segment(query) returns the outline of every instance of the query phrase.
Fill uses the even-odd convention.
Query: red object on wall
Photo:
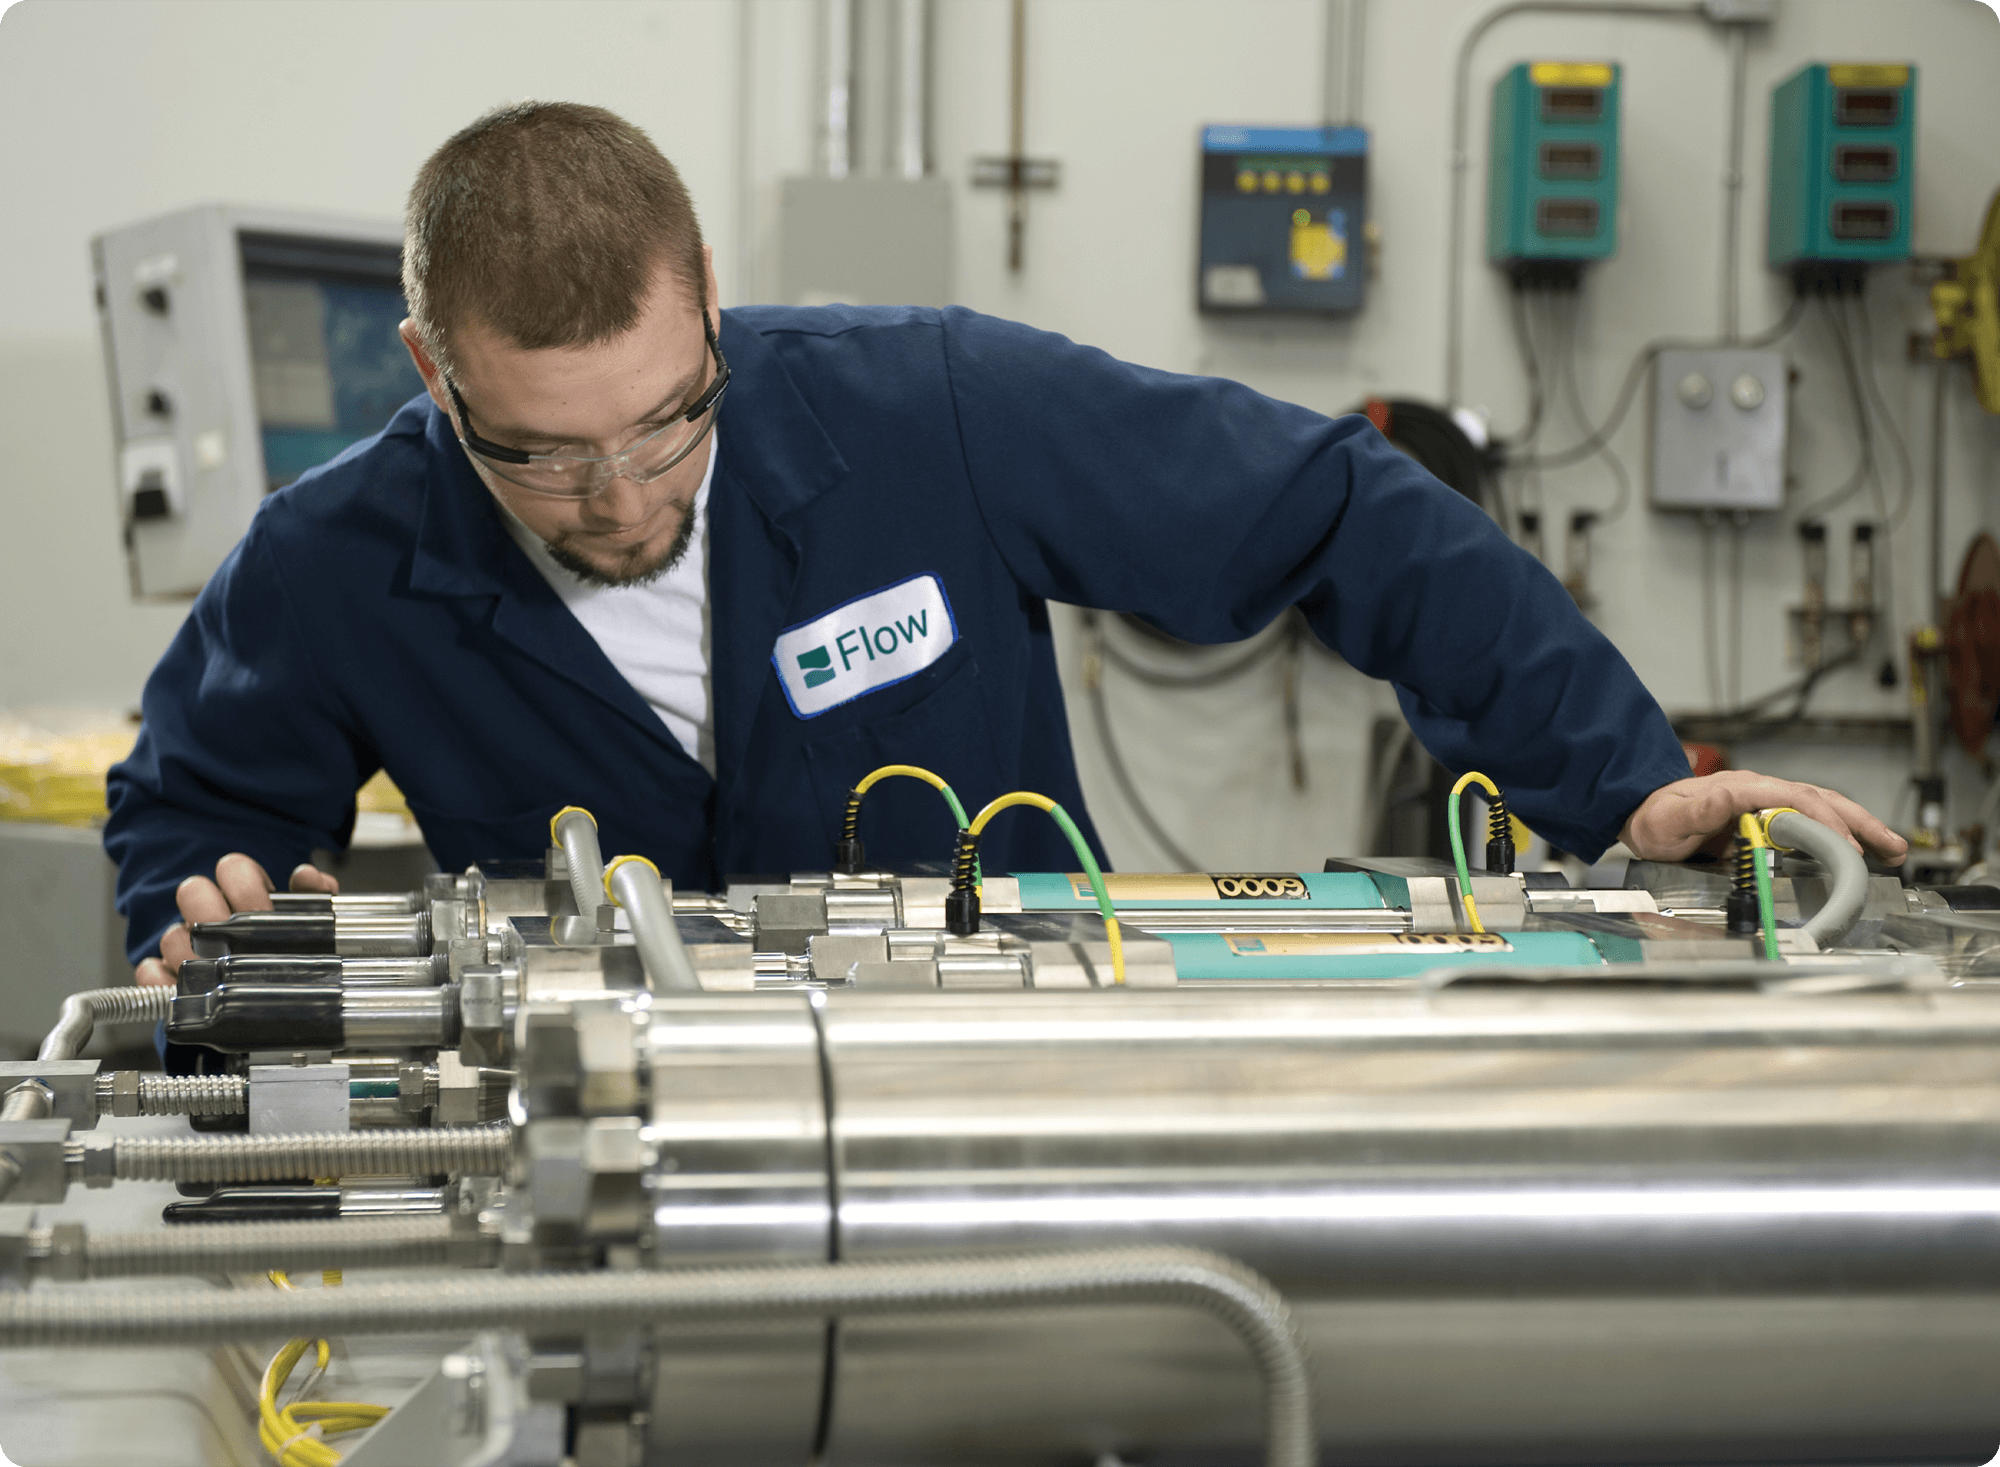
[[[1993,730],[1996,706],[2000,706],[2000,545],[1984,532],[1974,539],[1963,562],[1957,595],[1948,605],[1944,630],[1944,657],[1950,720],[1953,731],[1968,754],[1985,763],[1985,746]]]
[[[1730,761],[1726,750],[1714,744],[1683,742],[1682,747],[1689,763],[1690,776],[1701,777],[1731,768]]]

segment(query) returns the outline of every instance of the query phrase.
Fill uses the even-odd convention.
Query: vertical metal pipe
[[[1010,272],[1019,272],[1022,267],[1026,204],[1025,167],[1026,0],[1012,0],[1011,17],[1010,130],[1009,156],[1013,174],[1009,194],[1008,232],[1009,236],[1008,264]]]
[[[931,161],[929,130],[931,99],[931,0],[897,0],[898,115],[896,128],[897,172],[902,178],[913,180],[929,176]]]
[[[1739,337],[1739,249],[1747,77],[1748,28],[1740,24],[1731,27],[1730,115],[1727,165],[1725,175],[1725,218],[1722,264],[1722,334],[1725,342],[1734,345]]]
[[[853,136],[852,98],[855,19],[853,0],[823,0],[822,9],[825,44],[825,66],[822,115],[822,163],[827,178],[847,178],[852,170]]]
[[[1348,0],[1348,10],[1346,103],[1344,121],[1350,125],[1360,125],[1363,116],[1364,80],[1364,52],[1367,0]]]
[[[1344,53],[1346,46],[1348,0],[1324,0],[1323,13],[1322,92],[1321,119],[1323,127],[1331,128],[1345,118],[1348,108],[1345,83]]]
[[[1944,537],[1947,400],[1950,367],[1948,362],[1938,361],[1934,365],[1930,466],[1930,579],[1929,614],[1932,624],[1943,630],[1946,598]]]
[[[754,280],[756,191],[754,179],[755,55],[756,0],[737,0],[734,229],[735,233],[735,279],[728,283],[728,298],[738,305],[755,302]]]

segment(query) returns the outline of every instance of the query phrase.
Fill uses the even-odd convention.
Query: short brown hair
[[[706,309],[704,244],[690,197],[676,170],[641,129],[605,109],[570,103],[525,102],[493,109],[447,141],[423,164],[409,195],[403,263],[404,290],[414,326],[435,361],[448,364],[450,333],[476,321],[527,349],[578,346],[608,340],[632,328],[659,265],[673,269],[698,308]]]

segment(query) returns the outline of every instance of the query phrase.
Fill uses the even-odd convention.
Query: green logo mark
[[[832,657],[826,646],[822,645],[798,656],[796,660],[805,673],[804,680],[807,689],[819,686],[834,679],[837,675],[831,666]]]

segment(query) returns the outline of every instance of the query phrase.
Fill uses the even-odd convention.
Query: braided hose
[[[536,1335],[604,1326],[717,1320],[915,1315],[973,1310],[1149,1303],[1201,1308],[1231,1328],[1248,1348],[1264,1381],[1265,1462],[1273,1467],[1309,1467],[1317,1460],[1310,1385],[1303,1340],[1281,1296],[1265,1278],[1226,1256],[1200,1249],[1162,1247],[980,1257],[646,1273],[561,1274],[361,1284],[326,1290],[192,1294],[184,1290],[138,1292],[34,1291],[0,1294],[0,1348],[182,1344],[257,1337],[514,1329]]]
[[[60,1251],[53,1230],[42,1230],[30,1240],[30,1255],[50,1262],[49,1274],[61,1278],[96,1279],[145,1275],[216,1274],[302,1269],[435,1268],[463,1261],[489,1266],[497,1257],[497,1240],[469,1235],[458,1241],[449,1217],[317,1220],[191,1224],[140,1232],[89,1234]],[[461,1242],[461,1253],[454,1255],[453,1242]],[[465,1244],[472,1246],[469,1258],[462,1253]]]
[[[42,1060],[74,1058],[88,1044],[97,1023],[164,1022],[169,1016],[175,989],[170,986],[126,986],[73,992],[63,1003],[58,1021],[45,1038],[37,1057]]]
[[[375,1174],[500,1175],[508,1169],[513,1141],[512,1128],[504,1123],[489,1126],[269,1135],[117,1136],[111,1143],[113,1179],[134,1181],[253,1182]]]

